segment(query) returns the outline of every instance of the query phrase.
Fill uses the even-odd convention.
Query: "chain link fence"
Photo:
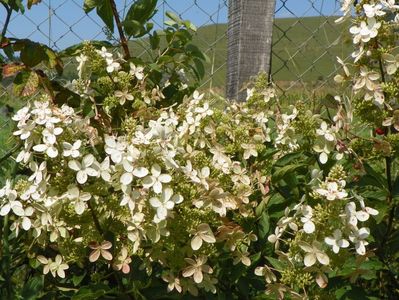
[[[335,21],[340,13],[341,4],[339,0],[277,0],[273,35],[272,58],[272,67],[271,74],[281,94],[311,93],[313,95],[329,93],[334,87],[332,79],[337,69],[336,57],[347,58],[352,51],[351,40],[346,24],[336,24]]]

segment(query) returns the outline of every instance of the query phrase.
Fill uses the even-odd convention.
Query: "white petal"
[[[77,178],[78,183],[83,184],[87,181],[87,176],[86,172],[82,171],[79,171],[77,174],[76,178]]]
[[[85,205],[83,201],[77,201],[75,204],[75,210],[78,215],[80,215],[84,212],[85,208]]]
[[[152,207],[157,208],[161,206],[162,204],[158,198],[154,197],[152,199],[151,197],[149,201]]]
[[[316,262],[316,256],[312,253],[308,253],[305,255],[304,262],[305,266],[309,267],[315,264]]]
[[[133,170],[133,175],[139,178],[142,178],[148,175],[149,172],[148,169],[147,169],[143,167],[138,167]]]
[[[317,252],[316,255],[317,259],[320,263],[324,265],[328,265],[329,263],[329,259],[328,255],[325,255],[327,254],[321,252]]]
[[[172,177],[168,174],[161,174],[158,179],[160,182],[165,183],[169,183],[172,179]]]
[[[68,162],[68,167],[73,170],[75,171],[79,171],[81,169],[81,165],[78,161],[74,160],[72,160]]]
[[[121,183],[125,185],[129,185],[132,181],[133,179],[133,175],[130,173],[125,173],[121,176],[120,181]]]
[[[200,249],[200,248],[202,245],[202,240],[197,234],[191,241],[191,248],[196,251],[196,250]]]
[[[328,160],[328,155],[326,153],[322,152],[321,154],[320,152],[319,160],[321,164],[325,164]]]

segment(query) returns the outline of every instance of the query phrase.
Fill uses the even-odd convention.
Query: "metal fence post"
[[[240,91],[243,86],[252,76],[256,75],[260,72],[265,72],[269,74],[271,58],[272,35],[275,7],[275,0],[229,0],[228,48],[227,81],[226,93],[228,99],[241,101],[245,100],[245,93]]]

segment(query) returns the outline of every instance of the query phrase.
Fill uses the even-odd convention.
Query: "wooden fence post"
[[[244,101],[246,97],[246,93],[241,91],[242,87],[251,77],[256,75],[260,72],[265,72],[269,74],[271,58],[272,35],[275,7],[275,0],[229,0],[228,49],[227,74],[227,82],[226,93],[228,99],[233,100]]]

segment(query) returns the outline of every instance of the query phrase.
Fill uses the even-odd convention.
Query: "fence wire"
[[[343,43],[349,39],[347,30],[343,30],[344,26],[333,23],[339,14],[340,0],[276,0],[275,20],[273,33],[272,64],[272,77],[280,91],[285,94],[294,93],[305,90],[310,91],[329,91],[332,76],[336,69],[336,56],[347,57],[350,52],[350,43]],[[86,40],[118,39],[106,33],[102,22],[94,12],[87,14],[83,13],[83,0],[43,0],[40,4],[22,14],[13,14],[8,30],[7,35],[12,37],[25,38],[44,43],[58,51]],[[205,78],[201,85],[207,89],[211,88],[223,94],[225,88],[226,72],[227,40],[226,36],[227,28],[228,0],[159,0],[158,11],[153,20],[156,28],[162,28],[166,11],[171,11],[183,18],[191,20],[199,29],[194,41],[208,56],[210,60],[207,64]],[[129,7],[134,1],[130,0],[116,0],[117,6],[122,17],[126,14]],[[11,83],[9,79],[0,85],[0,99],[10,94]],[[146,46],[146,40],[142,40],[131,43],[139,43],[141,48],[132,46],[136,56],[144,55]],[[0,27],[5,19],[5,12],[0,9]]]
[[[291,94],[307,92],[325,94],[333,89],[332,78],[336,71],[336,57],[347,58],[351,51],[350,40],[346,24],[336,24],[335,21],[340,13],[340,0],[277,0],[276,7],[273,35],[272,58],[272,77],[281,93],[286,94]]]

